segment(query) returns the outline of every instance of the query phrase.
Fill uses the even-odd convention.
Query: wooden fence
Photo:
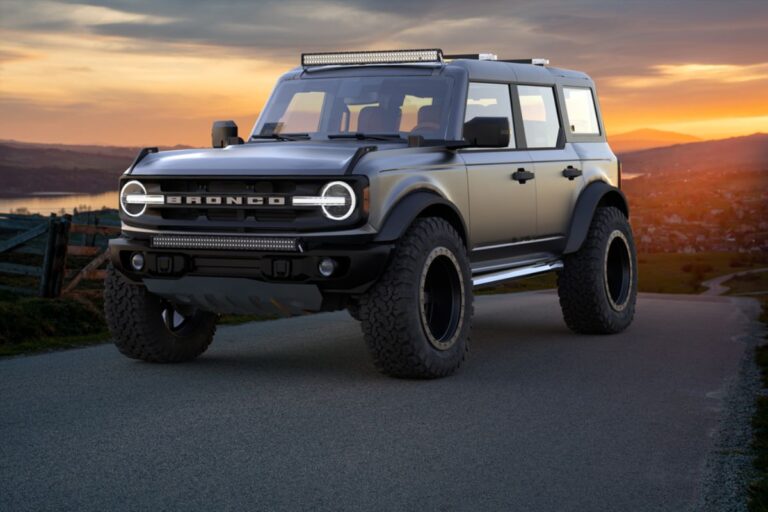
[[[115,212],[106,211],[58,216],[54,214],[47,218],[33,215],[0,214],[0,288],[18,293],[38,295],[42,297],[55,297],[72,292],[83,280],[102,280],[106,271],[102,269],[108,258],[107,241],[120,233],[119,221]],[[17,277],[13,279],[3,278],[3,274]]]

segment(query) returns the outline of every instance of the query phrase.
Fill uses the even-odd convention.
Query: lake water
[[[21,198],[0,198],[0,213],[16,212],[23,209],[32,214],[48,215],[52,213],[72,213],[76,209],[80,211],[97,210],[105,208],[118,209],[118,192],[106,192],[98,194],[67,194],[47,193]]]

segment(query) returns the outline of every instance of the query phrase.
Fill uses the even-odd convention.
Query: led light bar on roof
[[[372,51],[341,52],[323,53],[302,53],[302,67],[317,66],[346,65],[381,64],[400,63],[442,62],[442,49],[417,49],[412,50]]]

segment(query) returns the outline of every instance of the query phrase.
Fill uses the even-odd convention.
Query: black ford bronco
[[[219,314],[267,312],[287,315],[345,309],[360,323],[376,367],[392,376],[426,378],[450,375],[463,363],[467,351],[473,310],[473,287],[557,271],[560,303],[566,324],[576,333],[616,333],[626,328],[633,319],[637,286],[636,254],[617,159],[608,146],[593,81],[584,73],[551,67],[545,59],[501,60],[490,54],[446,55],[440,50],[303,54],[301,66],[282,76],[250,134],[244,141],[231,121],[213,123],[212,148],[157,152],[156,148],[144,148],[120,180],[121,236],[110,243],[111,264],[106,284],[106,315],[116,345],[125,356],[155,362],[178,362],[196,358],[211,344]]]

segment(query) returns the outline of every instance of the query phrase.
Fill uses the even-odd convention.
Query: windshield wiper
[[[383,141],[398,140],[404,140],[399,134],[369,134],[358,132],[348,133],[329,134],[327,139],[346,139],[369,140],[379,140]]]
[[[309,133],[297,133],[283,134],[276,133],[268,135],[254,135],[250,138],[255,139],[273,139],[283,141],[288,141],[309,140],[310,138]]]

